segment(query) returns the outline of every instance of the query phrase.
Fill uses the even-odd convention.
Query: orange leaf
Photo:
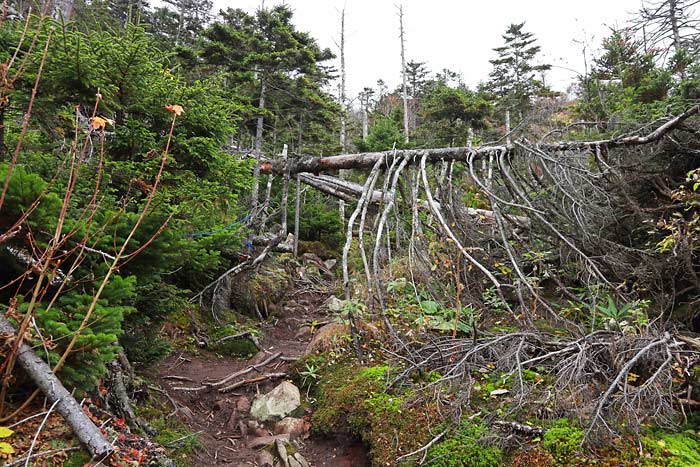
[[[177,116],[180,116],[184,111],[183,107],[179,105],[175,105],[169,104],[165,106],[165,109],[173,113]]]
[[[114,121],[110,119],[103,117],[96,116],[96,117],[91,118],[90,123],[91,126],[93,130],[104,130],[106,125],[107,124],[114,125]]]
[[[91,125],[94,130],[103,130],[105,127],[107,122],[104,118],[100,117],[93,117],[91,120]]]

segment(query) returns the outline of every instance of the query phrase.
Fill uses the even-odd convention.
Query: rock
[[[285,443],[281,440],[277,440],[275,444],[276,444],[276,448],[279,456],[284,466],[288,466],[289,464],[289,459],[288,454]]]
[[[274,431],[275,434],[288,434],[292,440],[301,437],[305,437],[311,425],[307,421],[298,418],[286,417],[275,424]]]
[[[341,323],[331,323],[322,327],[316,331],[312,340],[307,346],[306,355],[308,355],[317,351],[322,352],[331,350],[339,343],[343,342],[341,338],[350,334],[349,326]]]
[[[325,261],[324,260],[324,264],[327,270],[333,270],[337,264],[337,259],[330,259]]]
[[[273,467],[275,461],[274,457],[271,453],[266,450],[262,450],[257,454],[256,458],[256,462],[258,466],[263,467]]]
[[[248,420],[248,431],[252,437],[263,437],[268,436],[271,434],[255,420]]]
[[[252,449],[256,449],[267,446],[270,446],[274,444],[279,440],[285,443],[289,441],[289,435],[275,435],[273,436],[262,436],[250,439],[248,442],[248,447]]]
[[[344,301],[339,299],[333,295],[331,295],[325,302],[326,305],[328,309],[332,312],[339,312],[343,310],[345,304]]]
[[[310,467],[310,465],[308,461],[299,453],[298,452],[294,454],[294,458],[298,461],[301,466],[302,467]]]
[[[288,463],[289,467],[302,467],[301,463],[294,457],[289,457],[288,460],[289,461]]]
[[[288,415],[300,406],[300,393],[298,388],[291,383],[285,381],[266,394],[253,401],[250,411],[250,416],[260,421],[265,421],[277,418],[282,418]]]
[[[295,335],[295,339],[300,339],[310,334],[311,330],[312,329],[308,326],[302,326],[297,332]]]
[[[250,399],[248,397],[242,396],[236,401],[236,410],[237,410],[243,413],[247,413],[250,409],[251,405]]]

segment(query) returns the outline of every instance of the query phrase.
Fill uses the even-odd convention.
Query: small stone
[[[274,431],[275,434],[288,434],[293,439],[302,437],[309,432],[310,425],[307,421],[298,418],[286,417],[275,424]]]
[[[310,334],[311,330],[312,329],[308,326],[302,326],[297,332],[295,335],[295,339],[300,339]]]
[[[276,440],[276,448],[279,456],[284,466],[288,466],[289,464],[289,458],[285,443],[284,442],[280,440]]]
[[[247,413],[250,409],[251,405],[250,399],[248,397],[242,396],[236,401],[236,410],[237,410],[243,413]]]
[[[274,444],[279,440],[285,442],[289,441],[289,435],[276,435],[274,436],[262,436],[254,438],[248,441],[248,447],[252,449],[256,449],[267,446],[270,446]]]
[[[277,418],[283,418],[299,407],[301,403],[299,389],[292,383],[285,381],[266,394],[253,401],[250,411],[250,416],[260,421],[265,421]]]
[[[262,450],[257,454],[256,459],[256,463],[261,467],[273,467],[275,461],[274,457],[271,453],[266,450]]]
[[[338,298],[332,295],[327,299],[325,303],[328,308],[331,312],[339,312],[343,310],[345,304],[343,300],[338,299]]]
[[[294,454],[294,457],[299,463],[302,467],[310,467],[310,465],[308,461],[299,453],[298,452]]]
[[[329,259],[324,262],[325,267],[329,270],[333,270],[337,264],[337,259]]]

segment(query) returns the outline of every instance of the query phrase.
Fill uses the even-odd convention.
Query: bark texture
[[[100,430],[88,417],[72,395],[66,389],[50,368],[33,350],[28,344],[22,343],[17,352],[17,360],[20,365],[46,397],[51,405],[57,401],[56,410],[62,416],[81,442],[93,456],[99,459],[109,456],[114,452],[114,448],[105,438]],[[0,333],[16,336],[16,330],[0,313]]]

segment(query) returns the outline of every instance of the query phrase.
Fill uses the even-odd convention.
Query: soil
[[[228,394],[222,394],[211,388],[194,392],[187,392],[174,388],[199,386],[205,382],[213,382],[265,360],[275,353],[282,352],[282,357],[261,368],[233,381],[254,377],[262,374],[290,372],[295,359],[303,355],[312,337],[306,324],[315,321],[320,322],[329,321],[328,312],[324,304],[330,295],[331,287],[323,288],[315,287],[310,290],[290,290],[285,300],[278,305],[275,317],[260,325],[264,335],[259,341],[263,350],[248,360],[221,357],[204,351],[193,354],[175,352],[149,370],[148,376],[157,382],[181,408],[176,414],[195,432],[200,432],[199,437],[201,447],[191,460],[193,467],[229,466],[233,467],[258,465],[255,461],[258,451],[248,447],[248,440],[265,433],[249,428],[248,407],[257,394],[264,394],[280,383],[280,379],[245,385]],[[321,437],[313,435],[304,440],[294,442],[299,451],[313,467],[370,467],[366,446],[357,440],[344,435],[332,437]],[[302,407],[309,407],[302,393]],[[306,409],[305,419],[309,419],[310,409]]]

